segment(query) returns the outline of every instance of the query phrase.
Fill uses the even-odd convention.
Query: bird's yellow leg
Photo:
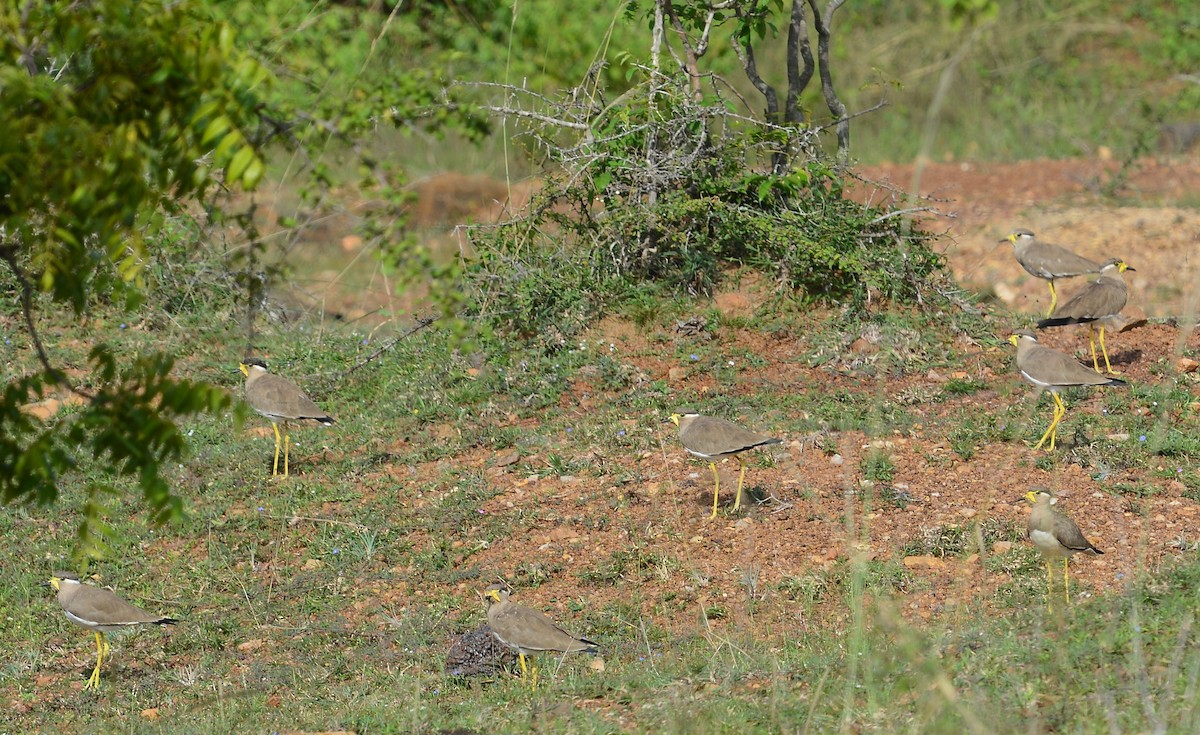
[[[531,690],[536,690],[538,682],[539,675],[539,671],[535,663],[531,661],[530,665],[531,675]]]
[[[1065,405],[1060,397],[1057,393],[1052,393],[1056,404],[1056,414],[1053,423],[1053,431],[1050,438],[1050,444],[1049,451],[1054,451],[1056,443],[1057,427],[1065,417],[1066,411]]]
[[[1052,573],[1052,562],[1047,558],[1046,563],[1048,575],[1048,593],[1047,597],[1048,605],[1048,611],[1053,613]]]
[[[1053,451],[1055,446],[1056,428],[1065,411],[1065,406],[1061,415],[1059,410],[1062,405],[1061,401],[1056,393],[1051,393],[1055,403],[1051,423],[1045,432],[1033,448],[1036,450],[1042,447],[1045,442],[1049,439],[1050,443],[1047,451]]]
[[[1107,352],[1104,338],[1105,330],[1105,325],[1102,324],[1099,330],[1099,339],[1103,356],[1105,361],[1106,369],[1109,374],[1119,374],[1112,369]]]
[[[1039,440],[1033,447],[1034,450],[1040,449],[1046,441],[1053,434],[1055,427],[1055,422],[1052,418],[1052,422]],[[1053,451],[1053,441],[1051,444],[1047,451]]]
[[[1069,590],[1069,583],[1068,558],[1064,558],[1064,589],[1065,601],[1068,605],[1070,603]]]
[[[715,518],[717,514],[719,490],[719,476],[714,462],[709,462],[714,476],[714,497],[712,513],[710,519]]]
[[[289,462],[290,434],[287,426],[285,422],[283,435],[284,439],[284,477],[287,477],[289,473]]]
[[[1094,370],[1098,373],[1101,372],[1099,366],[1095,346],[1095,337],[1094,339],[1095,332],[1093,323],[1089,323],[1089,342],[1091,354],[1093,361]],[[1106,362],[1107,365],[1107,356],[1105,356]],[[1103,333],[1101,330],[1101,340]]]
[[[99,686],[101,666],[105,655],[108,649],[108,645],[106,639],[100,631],[94,631],[97,647],[97,661],[93,671],[87,682],[85,683],[84,690],[93,689],[98,689]]]
[[[1049,288],[1052,298],[1049,310],[1047,313],[1047,317],[1051,316],[1056,308],[1057,300],[1056,290],[1054,284],[1054,280],[1050,279],[1048,282]]]
[[[521,671],[521,679],[523,683],[528,677],[528,671],[525,654],[519,652],[519,660]]]
[[[275,438],[275,450],[273,468],[273,476],[278,475],[279,455],[281,443],[281,437],[278,425],[274,422],[272,422]]]
[[[735,497],[734,511],[739,510],[744,479],[745,467],[744,462],[739,454],[737,457],[740,467],[739,478],[739,482],[736,496]]]

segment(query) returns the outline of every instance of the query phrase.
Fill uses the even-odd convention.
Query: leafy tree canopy
[[[0,258],[7,265],[41,368],[6,384],[0,405],[0,496],[5,501],[54,502],[62,474],[98,462],[112,475],[135,478],[156,521],[180,513],[180,504],[159,473],[163,463],[180,458],[187,445],[174,420],[195,412],[220,410],[230,399],[218,388],[171,377],[173,361],[161,353],[119,363],[109,345],[97,344],[91,351],[92,374],[80,384],[52,363],[38,333],[35,312],[40,294],[81,314],[95,296],[138,302],[141,269],[162,213],[185,201],[205,198],[219,182],[251,190],[264,175],[258,109],[270,80],[266,69],[237,47],[231,27],[210,21],[195,3],[101,0],[85,3],[36,0],[0,6]],[[19,409],[20,405],[54,392],[74,393],[83,406],[68,419],[42,425]],[[99,553],[103,529],[97,509],[110,484],[94,482],[78,553]]]

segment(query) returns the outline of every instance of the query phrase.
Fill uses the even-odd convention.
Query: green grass
[[[350,373],[345,370],[374,350],[354,327],[324,328],[316,340],[307,327],[270,327],[256,342],[275,369],[300,383],[339,420],[333,429],[295,428],[290,480],[269,478],[271,439],[259,417],[205,416],[188,422],[193,454],[168,476],[188,510],[181,522],[153,528],[135,496],[105,497],[112,553],[88,569],[134,602],[185,621],[171,630],[143,630],[117,638],[97,696],[76,691],[95,659],[91,638],[65,620],[44,580],[68,561],[89,479],[90,470],[63,478],[55,507],[5,507],[0,514],[0,567],[8,571],[0,597],[2,732],[204,733],[349,730],[374,733],[435,732],[460,728],[481,732],[870,732],[1143,731],[1190,732],[1200,725],[1196,694],[1200,655],[1194,626],[1200,559],[1184,538],[1161,568],[1125,581],[1124,593],[1096,597],[1079,573],[1069,614],[1046,614],[1043,564],[1010,520],[988,518],[885,543],[871,538],[861,513],[925,513],[925,492],[900,462],[901,446],[868,442],[919,422],[961,462],[978,461],[975,447],[1013,444],[1038,432],[1048,407],[1011,388],[1004,364],[991,365],[998,379],[941,383],[927,401],[898,402],[887,388],[891,369],[857,377],[817,363],[824,385],[777,390],[762,378],[773,366],[730,336],[700,345],[647,342],[643,353],[597,341],[552,353],[482,341],[483,368],[474,373],[458,344],[435,329],[425,330]],[[846,458],[864,508],[824,521],[889,554],[867,560],[844,554],[824,565],[805,557],[778,559],[779,569],[745,562],[734,515],[709,525],[705,505],[684,501],[675,486],[697,473],[696,497],[709,497],[709,469],[682,456],[662,420],[670,408],[686,403],[794,438],[821,431],[823,450],[804,455],[823,463],[851,437],[869,448]],[[1169,422],[1172,409],[1191,400],[1187,390],[1164,379],[1098,416],[1073,411],[1065,423],[1094,438],[1129,432],[1130,441],[1101,440],[1045,459],[1047,472],[1078,462],[1139,513],[1177,476],[1192,493],[1199,486],[1192,427]],[[484,620],[476,589],[504,576],[526,600],[548,599],[561,624],[603,644],[603,672],[583,658],[543,659],[544,684],[534,695],[508,679],[489,684],[449,680],[440,669],[448,638]],[[151,333],[127,325],[150,322],[103,314],[85,330],[52,321],[54,360],[81,365],[88,341],[102,335],[130,352],[164,346],[180,357],[180,371],[240,390],[231,327],[183,311]],[[941,584],[901,565],[904,554],[959,558],[982,555],[977,572],[995,591],[942,605],[923,623],[901,615],[907,604],[945,594]],[[951,347],[957,323],[935,330],[918,315],[891,314],[883,321],[884,351],[955,369],[968,362]],[[791,465],[783,450],[749,457],[748,488]],[[768,492],[796,501],[789,517],[804,520],[817,483],[800,466],[801,487]],[[1007,390],[1011,408],[982,418],[964,402]],[[654,370],[694,363],[703,386],[663,382]],[[774,534],[775,515],[754,505],[746,513],[761,544]],[[676,317],[667,304],[644,325],[650,335]],[[658,503],[646,523],[630,520],[640,503]],[[760,327],[767,334],[801,315],[784,314]],[[810,345],[827,338],[817,323],[802,331]],[[590,551],[596,538],[621,539],[597,554]],[[26,350],[11,351],[16,369],[31,359]],[[997,541],[1016,541],[1011,552],[991,554]]]

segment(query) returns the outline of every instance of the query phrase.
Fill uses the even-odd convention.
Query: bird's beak
[[[248,377],[249,371],[248,365],[244,363],[239,363],[239,369],[242,374]]]

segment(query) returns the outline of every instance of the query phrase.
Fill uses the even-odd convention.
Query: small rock
[[[860,337],[850,344],[850,351],[860,354],[865,355],[873,354],[880,349],[877,344],[864,337]]]
[[[968,518],[975,516],[979,512],[973,508],[959,508],[957,511],[959,515]]]
[[[903,559],[903,564],[906,568],[913,569],[941,569],[946,567],[946,560],[933,556],[923,555],[921,556],[908,556]]]
[[[942,383],[947,381],[947,378],[933,369],[931,369],[927,372],[926,379],[931,382]]]
[[[250,639],[252,640],[245,641],[237,645],[237,651],[247,652],[257,650],[263,647],[266,643],[261,639]]]
[[[520,460],[520,453],[516,449],[509,452],[498,456],[494,466],[499,467],[506,467],[514,464]]]
[[[1000,301],[1006,305],[1011,306],[1017,301],[1019,294],[1017,290],[1010,286],[1002,282],[998,282],[993,285],[993,292]]]
[[[747,529],[752,527],[754,524],[753,519],[744,517],[738,520],[734,525],[734,529],[738,531],[743,531]]]
[[[1177,362],[1177,369],[1182,373],[1191,373],[1200,368],[1200,362],[1187,357],[1180,357]]]
[[[830,459],[830,463],[834,466],[842,466],[844,463],[844,458],[839,454],[834,454]]]
[[[688,367],[680,366],[669,368],[668,375],[668,381],[672,383],[680,382],[686,379],[689,375],[691,371]]]
[[[1106,437],[1109,441],[1118,442],[1122,442],[1130,440],[1130,434],[1126,433],[1116,433],[1114,434],[1110,434]]]
[[[599,657],[593,657],[588,664],[588,668],[597,672],[604,672],[606,667],[604,660]]]
[[[141,711],[140,716],[144,719],[152,721],[159,719],[159,708],[149,708]]]
[[[1014,548],[1014,543],[1010,541],[998,541],[993,544],[992,551],[993,553],[998,555],[1010,552]]]
[[[302,568],[305,571],[311,571],[322,568],[323,564],[321,560],[309,558],[303,565]]]

